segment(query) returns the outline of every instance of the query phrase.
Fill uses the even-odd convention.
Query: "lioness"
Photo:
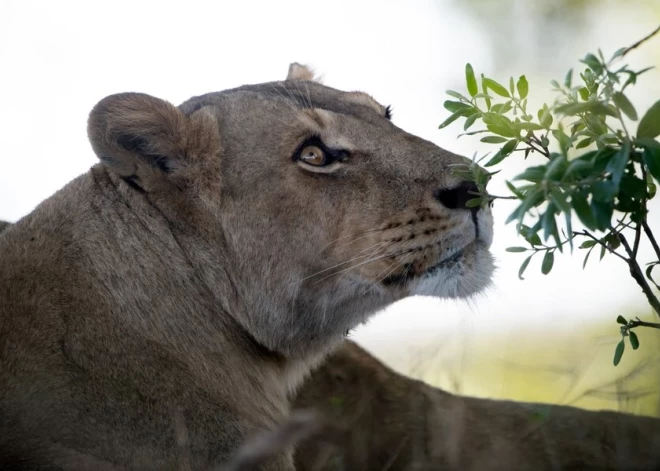
[[[413,294],[464,297],[483,289],[489,282],[493,265],[488,249],[493,234],[490,209],[465,208],[475,188],[450,172],[450,166],[466,160],[398,128],[389,120],[389,109],[362,92],[341,92],[311,80],[311,71],[294,63],[286,81],[252,85],[192,98],[178,107],[146,94],[125,93],[104,97],[91,112],[88,125],[89,140],[100,161],[3,233],[0,245],[0,469],[202,469],[226,461],[244,440],[283,421],[289,411],[288,397],[311,367],[342,341],[346,332],[392,302]],[[294,470],[290,448],[262,466],[269,470]]]
[[[588,411],[570,407],[459,397],[397,374],[351,341],[346,341],[303,385],[293,402],[293,407],[322,410],[331,424],[325,434],[303,441],[296,450],[297,470],[409,470],[413,469],[478,471],[577,470],[660,470],[660,420],[607,411]]]

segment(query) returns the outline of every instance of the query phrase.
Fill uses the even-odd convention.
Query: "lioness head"
[[[308,69],[294,64],[286,81],[252,85],[193,98],[177,107],[150,95],[127,93],[109,96],[96,105],[89,118],[89,139],[102,162],[180,227],[195,228],[201,241],[213,242],[232,284],[223,291],[228,311],[265,347],[294,357],[333,343],[373,312],[412,294],[465,298],[488,284],[493,266],[488,250],[492,237],[492,221],[489,209],[464,207],[475,187],[452,174],[450,166],[466,160],[397,127],[390,119],[389,109],[364,93],[338,91],[313,81]]]

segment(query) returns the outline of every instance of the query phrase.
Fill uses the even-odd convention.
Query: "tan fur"
[[[178,107],[148,95],[127,92],[102,99],[91,112],[88,127],[90,141],[101,162],[74,180],[2,234],[0,246],[0,469],[203,469],[228,460],[243,441],[285,422],[289,409],[287,394],[296,388],[305,374],[342,341],[345,333],[384,307],[411,294],[466,297],[484,288],[491,278],[491,212],[443,203],[439,192],[453,190],[461,183],[448,167],[465,160],[399,129],[374,108],[355,101],[350,94],[302,79],[247,86],[193,98]],[[351,145],[332,166],[315,169],[293,159],[296,150],[315,134],[329,146]],[[293,470],[291,446],[262,466],[262,470]]]
[[[297,446],[296,463],[298,470],[449,470],[475,471],[614,470],[660,470],[660,420],[607,411],[593,412],[570,407],[500,401],[456,396],[395,373],[353,342],[347,340],[303,385],[293,403],[293,407],[318,410],[331,424],[320,437],[305,440]]]

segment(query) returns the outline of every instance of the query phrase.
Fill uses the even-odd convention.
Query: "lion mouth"
[[[461,249],[446,258],[420,272],[415,272],[413,268],[413,264],[407,264],[401,273],[393,274],[389,276],[382,281],[383,285],[388,286],[398,285],[397,286],[403,285],[415,279],[422,278],[428,276],[432,276],[440,270],[452,268],[457,263],[463,254],[465,249]]]

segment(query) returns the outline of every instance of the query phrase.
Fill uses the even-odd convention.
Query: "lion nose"
[[[468,208],[466,205],[467,201],[478,197],[478,188],[475,182],[465,181],[453,188],[449,189],[436,189],[434,192],[434,197],[448,209],[465,209],[478,210],[479,206],[472,208]]]

